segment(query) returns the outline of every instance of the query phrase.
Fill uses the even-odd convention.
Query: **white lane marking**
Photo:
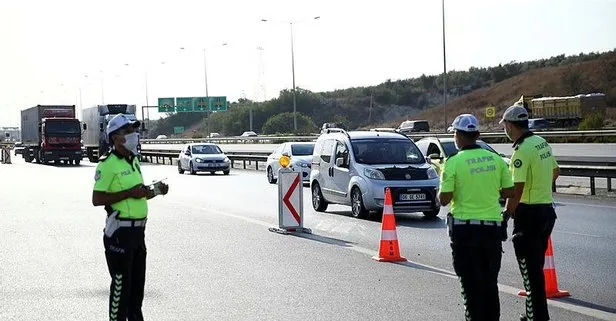
[[[562,309],[592,317],[600,320],[611,321],[616,321],[616,313],[612,313],[596,309],[586,307],[565,302],[548,299],[548,304]],[[255,219],[222,211],[190,205],[182,202],[168,200],[167,202],[191,208],[196,210],[208,212],[241,220],[265,227],[272,227],[272,224]],[[452,279],[458,278],[453,271],[448,270],[408,260],[408,264],[419,266],[427,269],[426,272],[446,277]],[[345,248],[373,257],[377,251],[365,248],[350,243]],[[520,289],[498,283],[499,291],[505,293],[517,296]],[[406,263],[394,263],[403,265]]]
[[[566,202],[562,202],[556,201],[556,208],[558,208],[560,204],[568,205],[572,206],[589,207],[603,208],[612,209],[616,209],[616,205],[609,205],[589,204],[584,203]]]
[[[573,232],[563,231],[558,231],[556,230],[552,232],[554,233],[561,234],[568,234],[572,235],[589,237],[600,238],[607,238],[610,236],[605,236],[589,234]]]

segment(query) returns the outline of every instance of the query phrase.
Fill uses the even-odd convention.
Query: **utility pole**
[[[369,123],[371,123],[372,122],[371,117],[373,105],[373,89],[371,92],[370,98],[369,115]]]
[[[447,118],[447,111],[446,107],[447,101],[447,92],[446,79],[447,75],[446,60],[446,49],[445,44],[446,46],[445,35],[445,5],[444,0],[442,0],[442,21],[443,27],[442,31],[443,41],[443,63],[444,67],[443,80],[443,100],[444,98],[443,105],[444,123],[445,133],[448,127]]]

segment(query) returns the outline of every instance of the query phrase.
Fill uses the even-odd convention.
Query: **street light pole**
[[[209,136],[209,95],[208,86],[207,67],[207,63],[206,52],[207,48],[203,48],[203,58],[204,76],[205,94],[208,101],[208,106],[206,109],[206,135]],[[227,46],[227,42],[223,42],[221,46]],[[183,47],[180,47],[180,50],[184,50],[187,48]]]
[[[209,137],[210,133],[209,109],[209,95],[208,86],[207,69],[206,50],[204,47],[203,51],[203,55],[204,73],[205,93],[206,98],[208,106],[207,105],[206,112],[206,137]]]
[[[82,90],[80,85],[79,90],[79,100],[80,112],[82,119],[83,117],[83,113],[82,96]]]
[[[293,25],[296,23],[302,22],[307,20],[301,21],[292,21],[286,22],[290,25],[291,41],[291,49],[292,71],[292,80],[293,110],[294,131],[297,131],[297,117],[296,94],[295,74],[294,51],[294,46]],[[317,17],[311,18],[314,20],[320,19],[320,16],[315,16]],[[267,22],[270,20],[265,19],[261,19],[262,22]]]
[[[145,84],[146,106],[151,106],[149,104],[148,85],[148,80],[147,67],[144,73],[145,75]],[[149,123],[149,107],[147,109],[147,119]],[[144,128],[149,128],[149,124],[146,126],[145,122],[144,125],[146,127]]]
[[[203,51],[203,55],[204,73],[205,93],[206,97],[207,98],[209,99],[208,85],[207,70],[206,50],[204,47]]]
[[[103,71],[99,71],[101,76],[100,75],[101,88],[102,104],[104,104],[104,93],[103,76]]]
[[[444,68],[443,79],[443,96],[444,100],[443,107],[444,121],[444,125],[445,131],[446,131],[448,127],[447,118],[447,112],[446,108],[447,100],[447,94],[446,79],[447,75],[446,60],[446,49],[445,44],[446,46],[445,35],[445,4],[444,0],[442,0],[442,21],[443,27],[442,31],[443,41],[443,64]]]
[[[293,27],[293,21],[288,24],[290,25],[291,39],[291,45],[292,75],[292,79],[293,91],[292,89],[293,97],[293,113],[294,131],[297,132],[297,128],[296,107],[296,89],[295,78],[294,57],[294,48]]]

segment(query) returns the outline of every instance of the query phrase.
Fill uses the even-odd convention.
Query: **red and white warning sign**
[[[278,180],[279,200],[278,204],[279,220],[279,228],[270,228],[270,231],[285,233],[290,232],[297,232],[295,231],[310,233],[310,230],[303,227],[303,186],[301,177],[302,173],[291,170],[292,169],[283,168],[278,171]]]

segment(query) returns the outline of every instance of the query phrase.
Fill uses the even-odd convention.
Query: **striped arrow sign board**
[[[269,231],[285,234],[289,232],[298,232],[311,233],[310,229],[304,228],[303,225],[303,194],[302,173],[285,168],[281,168],[278,173],[279,223],[279,228],[270,228]]]

